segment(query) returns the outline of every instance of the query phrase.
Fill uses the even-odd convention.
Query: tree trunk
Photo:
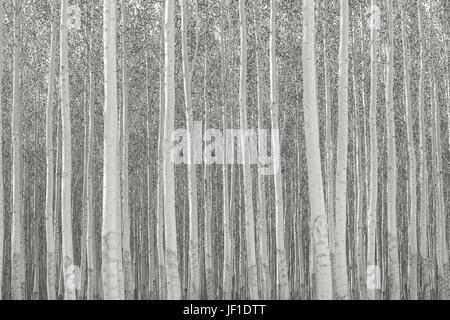
[[[365,152],[365,113],[366,107],[364,93],[364,75],[363,44],[362,42],[360,54],[358,51],[358,37],[356,31],[356,23],[352,24],[352,72],[354,104],[354,140],[355,168],[354,172],[355,176],[355,187],[356,191],[355,198],[355,206],[356,216],[354,221],[355,251],[357,283],[356,288],[359,294],[359,299],[363,300],[367,299],[366,277],[365,264],[365,255],[364,226],[363,219],[366,190],[365,181],[365,162],[367,158]],[[354,10],[355,14],[358,11]]]
[[[185,101],[187,128],[187,169],[189,189],[188,193],[189,197],[189,284],[189,298],[195,300],[200,299],[200,270],[198,244],[198,218],[197,207],[198,209],[197,196],[196,166],[194,159],[194,123],[192,103],[191,82],[194,65],[190,66],[188,53],[187,32],[187,25],[186,0],[181,0],[181,24],[183,71]],[[195,55],[193,60],[195,63]],[[198,36],[195,40],[198,41]]]
[[[55,241],[54,232],[55,228],[54,221],[53,203],[54,197],[54,167],[53,132],[53,104],[55,84],[54,81],[55,73],[57,42],[57,25],[56,0],[53,0],[51,4],[52,6],[51,21],[51,46],[50,53],[49,76],[46,115],[46,172],[46,233],[47,255],[47,298],[50,300],[56,300],[56,271],[55,248]]]
[[[316,274],[316,286],[317,298],[321,300],[327,300],[332,299],[332,283],[330,253],[328,241],[328,225],[325,207],[322,176],[322,170],[320,164],[319,129],[318,124],[315,55],[315,17],[314,13],[315,7],[315,0],[303,2],[303,54],[304,100],[305,124],[306,150],[308,171],[308,182],[310,203],[313,258],[312,262],[315,267],[313,273]]]
[[[246,15],[245,0],[239,0],[239,9],[240,31],[241,42],[240,65],[240,85],[239,94],[240,114],[241,144],[241,152],[243,160],[243,175],[245,218],[245,233],[248,279],[249,299],[255,299],[258,297],[257,267],[256,264],[254,216],[252,184],[253,184],[252,173],[251,167],[249,163],[250,156],[246,141],[247,139],[244,133],[248,128],[247,111],[247,34]]]
[[[89,90],[88,94],[89,98],[89,141],[87,165],[87,188],[86,192],[87,212],[87,269],[88,273],[87,296],[88,300],[99,299],[97,276],[97,266],[96,237],[95,208],[94,190],[95,190],[94,180],[95,174],[94,170],[95,160],[94,154],[95,146],[95,106],[94,85],[93,62],[93,21],[95,10],[95,5],[93,0],[91,2],[91,11],[89,31]]]
[[[375,257],[376,251],[376,233],[377,219],[378,197],[378,148],[377,125],[377,101],[378,79],[378,73],[377,52],[378,46],[377,33],[376,16],[376,12],[371,12],[372,17],[371,26],[371,74],[370,113],[369,119],[370,131],[370,166],[369,199],[367,219],[368,227],[367,235],[368,239],[367,258],[367,286],[369,299],[374,300],[376,297],[376,292],[379,288],[380,279],[379,268],[379,264]],[[371,4],[372,8],[376,8],[376,0],[372,0]]]
[[[387,159],[388,157],[387,194],[388,234],[388,258],[389,298],[392,300],[400,299],[399,255],[397,235],[397,210],[396,206],[397,176],[396,136],[395,132],[394,103],[393,99],[394,73],[394,64],[393,47],[394,43],[393,8],[392,0],[386,0],[387,8],[388,35],[387,40],[386,85],[386,108],[387,130]]]
[[[3,74],[4,52],[4,34],[3,30],[4,16],[4,11],[3,0],[0,0],[0,169],[0,190],[0,301],[3,296],[3,274],[4,252],[5,231],[4,218],[4,201],[3,170],[3,106],[2,100],[3,96]]]
[[[439,298],[443,300],[448,300],[449,288],[447,269],[448,267],[448,252],[446,238],[446,221],[445,206],[443,188],[442,163],[441,129],[440,122],[441,117],[439,111],[438,100],[434,67],[432,66],[430,84],[431,94],[432,118],[433,132],[432,136],[433,140],[433,151],[432,155],[433,159],[433,180],[435,196],[436,215],[435,219],[436,223],[437,263],[438,288]]]
[[[172,142],[174,129],[175,113],[175,29],[174,22],[175,0],[166,0],[164,25],[165,37],[165,98],[164,143],[163,178],[164,200],[165,251],[165,263],[167,278],[167,298],[170,300],[179,300],[181,297],[181,292],[180,277],[178,271],[177,234],[175,204],[175,191],[174,164],[172,160]]]
[[[134,274],[131,259],[130,236],[130,223],[129,200],[129,185],[128,162],[129,127],[128,106],[128,77],[126,37],[127,13],[128,9],[125,1],[121,0],[122,14],[122,48],[123,52],[122,59],[122,84],[123,94],[122,119],[123,123],[122,142],[122,180],[123,185],[122,204],[122,222],[123,220],[122,231],[123,260],[125,291],[125,298],[128,300],[132,300],[134,293]]]
[[[416,174],[417,169],[413,129],[414,125],[413,110],[411,98],[410,79],[410,60],[407,41],[406,16],[406,1],[404,0],[402,2],[401,16],[401,25],[403,60],[404,78],[404,100],[406,112],[407,133],[408,145],[409,171],[409,213],[408,236],[408,269],[409,291],[409,300],[417,300],[418,295],[417,276],[418,269],[417,268],[417,189]]]
[[[222,280],[223,286],[223,294],[222,298],[227,300],[231,299],[232,295],[232,232],[230,195],[229,176],[228,178],[229,169],[227,161],[227,154],[231,152],[229,151],[226,139],[223,140],[223,167],[222,171],[223,193],[223,233],[224,249],[223,276]],[[221,92],[222,114],[222,124],[223,132],[226,131],[228,122],[227,119],[227,97],[226,92],[227,88],[226,83],[226,78],[228,71],[228,60],[226,60],[226,53],[225,49],[227,44],[225,40],[225,11],[226,9],[225,0],[221,0],[220,30],[221,40],[220,46],[221,54]]]
[[[258,190],[259,210],[257,218],[257,228],[259,239],[259,248],[260,258],[258,262],[258,266],[261,265],[261,273],[262,297],[265,299],[270,299],[271,295],[271,277],[270,273],[268,239],[267,224],[267,212],[266,185],[266,178],[262,171],[265,170],[263,162],[259,162],[258,175]],[[255,29],[256,53],[255,60],[256,66],[257,88],[258,130],[264,130],[264,80],[261,69],[262,59],[263,55],[262,44],[260,38],[260,24],[258,10],[261,10],[261,5],[259,1],[255,1],[254,16],[255,14]],[[259,150],[259,153],[266,152],[263,150]],[[260,139],[266,136],[265,135],[258,138]],[[261,142],[265,145],[267,141]]]
[[[119,196],[118,183],[118,162],[118,149],[119,145],[118,136],[118,114],[117,91],[116,40],[116,3],[104,0],[103,4],[104,34],[104,59],[105,81],[105,95],[104,118],[105,125],[104,142],[103,197],[102,253],[102,276],[104,296],[106,300],[119,300],[123,294],[120,290],[120,285],[119,266],[122,262],[118,256],[121,233],[121,227],[118,223],[120,214],[117,204],[117,200]]]
[[[22,117],[20,95],[20,59],[21,43],[20,36],[21,14],[22,0],[15,0],[14,13],[14,47],[13,70],[13,93],[12,124],[11,133],[12,131],[12,191],[13,197],[11,242],[11,298],[19,301],[25,297],[25,268],[24,235],[22,215],[22,204],[23,200],[22,185],[22,141],[21,137],[22,131]]]
[[[165,62],[164,45],[165,41],[164,20],[164,15],[163,18],[160,33],[161,33],[160,56],[160,109],[159,126],[158,149],[158,178],[157,221],[156,223],[157,227],[157,236],[158,266],[159,289],[160,287],[159,299],[166,299],[167,295],[166,273],[165,266],[164,237],[164,204],[163,175],[164,130],[165,108],[165,94],[164,90],[165,86],[164,71]]]
[[[426,112],[424,100],[425,95],[424,90],[425,73],[424,68],[424,37],[423,30],[424,26],[423,21],[423,17],[422,0],[418,0],[417,8],[418,12],[419,37],[420,49],[420,68],[419,91],[418,103],[419,119],[419,129],[420,133],[419,138],[420,160],[420,203],[419,230],[420,256],[421,299],[429,299],[430,295],[429,270],[428,239],[427,233],[428,219],[428,181],[427,158],[427,139],[426,116]]]
[[[335,248],[336,270],[336,298],[345,300],[349,298],[346,253],[346,242],[347,236],[346,232],[347,226],[347,171],[348,149],[348,56],[349,34],[349,15],[348,0],[344,0],[340,2],[340,37],[339,60],[339,83],[338,100],[339,116],[337,148],[336,189],[335,202],[336,209]]]
[[[333,118],[331,84],[329,53],[329,43],[328,38],[329,28],[328,24],[329,14],[327,8],[328,0],[323,0],[323,28],[324,32],[323,36],[324,64],[324,85],[326,117],[326,139],[325,143],[326,147],[326,205],[327,217],[329,228],[329,237],[330,255],[332,271],[333,285],[333,296],[336,296],[336,290],[335,281],[336,277],[335,256],[335,200],[335,188],[336,184],[335,175],[335,168],[334,164],[335,160],[333,137],[333,127],[332,116]]]
[[[277,77],[276,44],[276,35],[277,25],[276,23],[277,9],[275,0],[271,0],[270,3],[270,74],[271,81],[270,82],[271,121],[272,125],[271,130],[272,154],[273,159],[275,200],[275,218],[277,270],[276,279],[276,288],[279,288],[278,298],[284,300],[289,299],[289,289],[287,267],[286,258],[284,229],[285,225],[284,220],[284,207],[282,189],[281,162],[281,156],[279,130],[278,94],[277,89],[278,81]]]

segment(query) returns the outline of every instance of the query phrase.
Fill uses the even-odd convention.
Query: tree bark
[[[22,117],[20,95],[20,62],[21,40],[20,30],[21,20],[21,12],[22,0],[15,0],[14,4],[14,45],[13,68],[13,93],[12,124],[11,133],[12,131],[12,194],[13,206],[12,210],[11,251],[11,298],[17,300],[21,300],[25,295],[25,269],[24,235],[22,215],[22,204],[23,200],[22,183],[22,141],[21,137],[22,131]]]
[[[379,288],[379,264],[375,257],[376,251],[376,233],[377,219],[378,197],[378,148],[377,125],[377,101],[378,79],[378,69],[377,56],[378,42],[377,38],[378,34],[377,26],[372,21],[371,28],[371,75],[370,114],[369,119],[370,131],[370,175],[369,190],[370,194],[368,213],[367,217],[368,221],[368,230],[367,267],[368,297],[373,301],[376,297],[376,292]],[[371,4],[374,9],[376,6],[376,0],[372,0]],[[373,272],[370,276],[369,280],[369,272]],[[371,14],[375,14],[373,11]]]
[[[51,17],[51,45],[50,52],[49,75],[46,115],[46,187],[46,234],[47,256],[47,296],[49,300],[56,300],[56,264],[55,241],[54,232],[55,228],[54,221],[53,203],[54,197],[54,158],[53,135],[53,103],[55,87],[55,69],[56,63],[57,37],[57,24],[56,1],[52,0],[51,4],[52,8]]]
[[[118,183],[119,163],[118,159],[119,135],[117,91],[116,40],[116,3],[106,0],[103,1],[104,38],[104,66],[105,74],[104,78],[105,92],[104,121],[105,122],[104,143],[103,186],[103,214],[102,237],[102,280],[104,296],[105,300],[119,300],[123,294],[120,290],[120,278],[119,273],[121,261],[119,255],[119,248],[121,241],[121,227],[118,223],[120,214],[117,202],[119,196]]]
[[[95,10],[95,4],[93,0],[91,2],[91,11],[89,31],[89,86],[88,92],[89,100],[89,140],[87,166],[87,188],[86,192],[87,212],[87,268],[88,274],[87,297],[88,300],[98,299],[99,297],[97,278],[97,265],[96,238],[95,205],[94,192],[95,188],[94,181],[95,174],[94,170],[95,166],[94,160],[95,140],[95,107],[93,61],[93,21]]]
[[[172,142],[174,129],[175,113],[175,31],[174,22],[175,0],[166,0],[164,25],[165,39],[165,106],[164,129],[164,145],[163,150],[164,154],[163,167],[164,210],[165,242],[165,264],[167,279],[167,298],[170,300],[179,300],[181,297],[181,292],[180,277],[178,271],[177,229],[176,224],[175,199],[175,191],[174,164],[172,160]]]
[[[406,112],[407,133],[408,145],[409,171],[409,213],[408,236],[408,269],[409,291],[409,300],[417,300],[418,295],[417,276],[418,269],[417,262],[417,183],[416,179],[417,169],[413,129],[414,125],[413,108],[411,97],[410,80],[410,57],[408,49],[406,22],[406,1],[402,0],[401,19],[402,46],[403,56],[404,82],[404,100]]]
[[[130,232],[129,188],[128,158],[129,156],[129,140],[128,91],[128,78],[127,53],[126,30],[128,10],[125,0],[121,0],[122,14],[122,36],[121,40],[123,53],[122,58],[122,86],[123,92],[122,119],[123,123],[122,140],[122,185],[123,189],[122,200],[122,235],[123,257],[125,291],[125,298],[128,300],[132,300],[134,293],[134,272],[131,261]]]
[[[420,197],[419,236],[420,250],[421,292],[421,298],[429,299],[430,295],[429,264],[427,227],[429,222],[428,211],[428,191],[427,146],[427,131],[425,119],[426,117],[426,112],[424,100],[425,95],[424,90],[425,73],[424,66],[424,37],[423,30],[424,26],[423,21],[423,17],[422,0],[418,0],[417,6],[418,14],[419,35],[420,53],[420,68],[419,91],[418,103],[419,119],[419,129],[420,133],[419,138],[420,160]]]
[[[240,49],[240,83],[239,96],[240,114],[241,144],[241,152],[243,159],[243,175],[245,222],[245,229],[246,251],[248,275],[248,279],[249,299],[255,299],[258,297],[258,289],[255,243],[254,213],[253,202],[253,183],[251,167],[249,163],[250,154],[248,149],[244,132],[248,129],[247,110],[247,28],[246,15],[245,0],[239,0],[239,15],[241,48]]]
[[[305,127],[306,147],[308,174],[308,181],[311,216],[312,255],[314,268],[313,273],[316,274],[316,286],[317,298],[321,300],[328,300],[332,299],[332,282],[330,253],[328,241],[328,226],[325,205],[320,157],[317,99],[315,56],[315,17],[314,13],[315,7],[315,0],[303,1],[303,48],[302,53],[303,57],[304,97]]]
[[[257,227],[259,239],[259,248],[260,256],[257,262],[259,267],[261,264],[261,276],[262,294],[264,299],[270,299],[271,295],[271,277],[270,273],[268,239],[267,224],[267,210],[266,187],[267,187],[265,175],[260,173],[264,168],[264,164],[259,161],[258,182],[258,191],[259,209],[257,221]],[[261,7],[259,1],[255,1],[254,16],[255,14],[255,28],[256,54],[255,58],[256,68],[258,122],[258,129],[264,130],[264,80],[261,69],[263,53],[262,44],[260,38],[260,24],[258,11]],[[262,149],[259,153],[264,152]],[[261,143],[266,143],[266,140]]]
[[[194,123],[192,101],[191,83],[195,59],[195,55],[191,66],[189,62],[187,36],[187,23],[186,0],[181,0],[181,25],[183,70],[183,74],[185,101],[187,128],[187,168],[189,191],[188,190],[189,200],[189,288],[189,298],[195,300],[200,299],[200,270],[199,257],[198,234],[198,212],[196,171],[196,167],[194,157]],[[198,34],[196,40],[198,43]]]
[[[276,288],[279,288],[278,298],[284,300],[289,299],[289,289],[287,267],[286,258],[284,229],[285,225],[284,216],[284,207],[282,189],[281,162],[281,156],[279,130],[278,94],[277,89],[278,81],[277,76],[276,45],[276,35],[277,25],[276,23],[277,9],[275,0],[270,0],[270,74],[271,82],[270,80],[271,125],[271,135],[274,176],[275,204],[275,219],[276,241],[276,253],[277,261]]]
[[[339,72],[338,79],[339,83],[338,100],[339,116],[337,148],[336,189],[335,202],[336,209],[335,246],[336,272],[336,299],[349,299],[346,252],[347,226],[347,172],[348,150],[348,56],[349,34],[349,15],[348,0],[344,0],[340,2],[340,36],[339,59]]]
[[[400,269],[399,262],[399,256],[397,234],[397,210],[396,206],[397,178],[397,165],[396,144],[394,103],[393,99],[394,73],[394,55],[393,57],[394,44],[393,5],[392,0],[386,0],[387,8],[388,33],[387,38],[386,87],[386,109],[387,131],[387,155],[388,159],[387,194],[388,234],[388,274],[389,298],[392,300],[400,299],[400,278],[399,273]]]
[[[3,95],[3,74],[4,52],[4,32],[3,28],[4,18],[4,11],[3,0],[0,0],[0,169],[0,190],[0,301],[2,298],[3,290],[3,274],[4,252],[5,231],[4,216],[4,203],[4,190],[3,165],[3,105],[2,101]]]

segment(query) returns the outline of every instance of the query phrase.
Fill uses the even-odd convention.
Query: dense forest
[[[0,0],[0,295],[2,299],[68,300],[263,299],[298,300],[321,299],[413,299],[450,300],[450,1],[439,0]]]

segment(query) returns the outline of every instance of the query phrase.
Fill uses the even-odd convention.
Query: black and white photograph
[[[263,318],[266,312],[282,314],[270,301],[323,301],[450,300],[450,0],[0,0],[0,300],[117,300],[179,302],[172,310],[177,319],[226,318]]]

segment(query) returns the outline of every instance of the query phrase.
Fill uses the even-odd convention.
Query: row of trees
[[[239,0],[93,1],[0,1],[0,254],[1,298],[10,299],[450,299],[449,220],[450,80],[450,6],[447,1],[429,0],[251,1]],[[203,138],[204,158],[216,158],[215,164],[195,165],[198,123],[201,130],[239,128],[242,135],[230,144],[223,140],[220,153],[214,136]],[[273,161],[269,177],[264,163],[253,164],[244,131],[251,128],[269,129],[271,138],[258,144],[259,149],[268,143]],[[176,128],[187,128],[183,165],[172,162]],[[230,156],[241,164],[227,162]]]

